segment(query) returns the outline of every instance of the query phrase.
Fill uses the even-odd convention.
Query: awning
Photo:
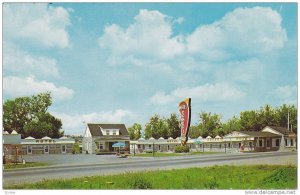
[[[119,142],[118,142],[114,144],[113,143],[112,147],[125,147],[125,143]]]

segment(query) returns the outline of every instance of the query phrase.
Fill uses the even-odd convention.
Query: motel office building
[[[114,148],[111,146],[115,143],[120,142],[125,143],[126,148],[129,148],[130,142],[128,131],[125,125],[123,124],[112,124],[92,123],[88,123],[86,127],[85,133],[83,138],[82,141],[82,153],[93,154],[105,152],[114,152]]]

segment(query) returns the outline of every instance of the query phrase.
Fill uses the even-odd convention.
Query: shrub
[[[128,183],[129,189],[151,189],[152,187],[151,183],[144,179],[145,178],[139,177],[133,177],[132,180],[131,179]]]
[[[73,145],[73,149],[72,153],[75,154],[79,154],[80,152],[80,148],[78,143],[77,142]]]
[[[189,148],[186,144],[185,146],[176,146],[175,148],[175,152],[178,153],[188,153],[189,152]]]

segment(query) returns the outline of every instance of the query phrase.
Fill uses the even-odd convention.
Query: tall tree
[[[3,109],[3,122],[4,130],[10,132],[13,130],[15,130],[24,137],[31,136],[36,138],[40,138],[44,136],[47,136],[55,138],[61,137],[64,132],[60,132],[62,125],[61,121],[53,116],[47,112],[48,108],[52,103],[52,101],[50,93],[41,93],[30,97],[19,97],[13,100],[8,100],[4,102]]]
[[[284,104],[275,110],[275,114],[277,118],[277,122],[278,126],[284,127],[287,128],[288,122],[291,130],[292,129],[296,134],[297,132],[297,109],[295,105],[288,105]],[[288,121],[289,118],[289,122]]]
[[[128,129],[129,135],[131,140],[136,140],[140,138],[141,134],[142,126],[140,124],[136,123],[134,123],[133,126],[129,127]]]
[[[266,126],[276,126],[278,124],[278,120],[277,119],[275,110],[269,105],[262,106],[258,113],[258,118],[259,124],[261,129],[265,127]]]
[[[172,113],[169,118],[166,119],[167,124],[168,128],[168,137],[171,137],[175,139],[181,135],[180,122],[179,117],[174,113]]]
[[[234,131],[240,131],[242,127],[240,121],[240,119],[234,116],[234,117],[230,119],[226,122],[222,124],[222,130],[224,134],[228,134]],[[221,136],[221,133],[220,134]]]
[[[189,131],[189,137],[193,139],[198,138],[201,134],[199,127],[200,126],[195,125],[191,125]]]
[[[221,116],[217,114],[213,114],[205,112],[201,112],[200,117],[200,119],[199,128],[202,136],[205,137],[209,135],[212,136],[216,136],[217,132],[215,131],[221,128],[221,124],[220,119],[221,121]]]
[[[161,119],[159,115],[155,114],[155,115],[151,117],[149,121],[145,126],[145,138],[148,138],[152,137],[156,139],[161,138],[159,137],[167,138],[168,136],[168,126],[166,121],[164,120],[166,119]]]
[[[240,113],[240,115],[242,130],[247,131],[257,131],[261,130],[262,125],[260,124],[259,119],[259,115],[257,111],[253,110],[249,111],[244,111]]]

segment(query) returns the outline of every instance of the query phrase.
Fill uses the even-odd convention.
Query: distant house
[[[113,144],[119,142],[123,142],[129,149],[129,142],[130,140],[127,128],[124,124],[102,124],[100,123],[96,124],[88,123],[86,127],[85,133],[83,138],[82,141],[82,149],[83,153],[95,154],[95,153],[103,151],[104,152],[110,152],[114,151]]]

